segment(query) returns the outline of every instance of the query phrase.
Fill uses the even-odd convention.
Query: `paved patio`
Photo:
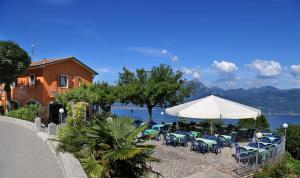
[[[161,141],[156,141],[150,140],[144,144],[151,144],[156,145],[155,151],[153,155],[154,157],[159,158],[162,162],[155,163],[151,163],[151,167],[156,171],[161,173],[165,178],[180,178],[184,177],[191,178],[228,178],[236,176],[234,170],[236,167],[236,162],[232,154],[231,148],[223,148],[221,154],[217,155],[213,153],[209,153],[204,155],[196,153],[190,150],[190,145],[187,147],[180,146],[176,147],[163,145]]]

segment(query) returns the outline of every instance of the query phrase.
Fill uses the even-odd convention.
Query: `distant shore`
[[[146,107],[130,106],[131,105],[127,106],[118,105],[114,105],[113,104],[112,109],[119,110],[147,110],[147,108]],[[262,113],[267,116],[269,115],[282,116],[286,115],[295,116],[300,116],[300,113]],[[155,108],[153,108],[153,110],[160,109],[162,108],[157,107]]]

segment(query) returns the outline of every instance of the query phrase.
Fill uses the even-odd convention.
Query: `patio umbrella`
[[[261,110],[251,107],[235,102],[228,100],[212,95],[203,98],[182,104],[166,109],[166,113],[173,116],[184,117],[188,118],[201,119],[212,119],[210,120],[217,119],[246,119],[251,118],[255,119],[261,115]],[[210,128],[212,134],[212,120]]]

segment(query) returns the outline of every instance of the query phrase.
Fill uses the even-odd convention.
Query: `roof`
[[[32,68],[38,67],[42,67],[44,66],[53,64],[66,61],[68,60],[72,60],[88,70],[89,71],[94,75],[97,75],[98,73],[89,67],[85,64],[80,61],[74,57],[64,57],[64,58],[48,59],[43,59],[39,61],[33,62],[30,64],[30,67],[34,67]]]

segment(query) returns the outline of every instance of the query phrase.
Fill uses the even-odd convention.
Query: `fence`
[[[237,152],[236,154],[237,166],[236,172],[238,176],[243,176],[252,173],[261,167],[265,166],[265,165],[274,163],[280,160],[284,156],[285,150],[285,141],[286,141],[285,137],[282,137],[281,140],[275,143],[270,143],[266,146],[259,147],[261,146],[259,145],[263,145],[262,142],[258,142],[262,144],[258,144],[258,149],[254,148],[248,151]]]

